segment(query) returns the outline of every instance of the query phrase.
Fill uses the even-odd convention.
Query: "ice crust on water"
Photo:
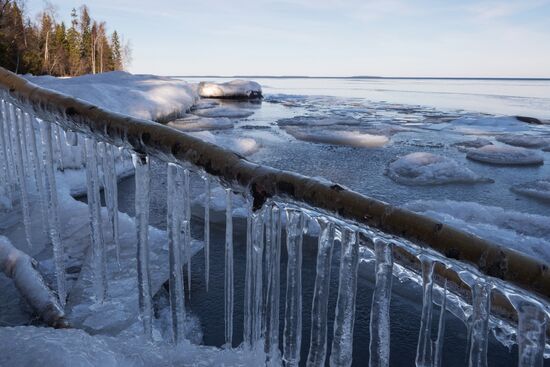
[[[550,178],[543,179],[537,180],[515,185],[511,187],[511,191],[513,192],[547,202],[550,202]]]
[[[92,74],[70,78],[57,78],[49,76],[24,76],[31,82],[43,87],[57,91],[83,100],[106,109],[139,118],[157,120],[173,114],[177,115],[189,110],[198,97],[192,85],[178,79],[151,75],[135,75],[120,71],[90,75]]]
[[[346,117],[338,116],[326,116],[322,115],[316,116],[307,115],[305,116],[297,116],[290,118],[279,119],[277,122],[278,126],[282,127],[289,126],[307,126],[311,127],[316,126],[331,126],[338,125],[351,126],[355,126],[360,125],[362,121],[358,119]]]
[[[543,156],[539,153],[535,151],[523,148],[500,145],[489,145],[471,150],[467,153],[467,158],[480,162],[501,165],[538,165],[543,164],[544,160]]]
[[[456,147],[459,151],[463,152],[467,152],[472,149],[479,148],[480,148],[487,145],[491,145],[493,144],[490,140],[483,138],[476,138],[478,139],[463,141],[457,142],[452,144],[452,146]]]
[[[528,148],[541,148],[550,147],[550,137],[546,136],[523,135],[509,134],[498,136],[497,135],[496,140],[503,143],[514,146]]]
[[[460,202],[448,200],[442,201],[429,200],[425,201],[421,200],[408,203],[403,207],[428,216],[447,224],[473,234],[477,236],[527,254],[547,263],[550,264],[550,217],[507,210],[493,206],[488,206],[472,202]]]
[[[60,330],[28,326],[0,327],[0,344],[5,345],[10,345],[10,349],[5,347],[0,355],[0,366],[36,366],[38,360],[41,367],[88,367],[92,366],[113,367],[153,367],[176,366],[245,366],[256,367],[262,365],[266,355],[260,351],[245,351],[241,349],[229,349],[223,350],[214,347],[198,346],[186,342],[176,346],[170,343],[152,343],[139,336],[127,336],[113,337],[101,335],[90,335],[79,329],[66,329]],[[21,341],[13,344],[14,340]]]
[[[475,173],[465,166],[450,158],[426,152],[415,152],[399,158],[390,163],[386,169],[385,174],[395,181],[402,184],[409,185],[437,185],[455,183],[467,183],[490,182],[492,181]]]
[[[209,118],[222,118],[222,117],[239,119],[248,117],[254,114],[254,111],[248,109],[232,107],[217,107],[201,109],[191,111],[191,113],[197,116]]]
[[[376,135],[365,133],[358,131],[323,130],[319,129],[299,129],[288,127],[284,130],[296,139],[316,143],[356,147],[373,148],[385,146],[389,141],[389,137],[382,135]]]
[[[238,79],[223,83],[201,82],[198,86],[198,92],[201,97],[208,98],[260,98],[262,95],[262,90],[260,84],[253,81]]]
[[[208,131],[202,131],[198,132],[193,132],[189,134],[203,140],[226,148],[245,156],[250,155],[256,152],[260,149],[260,145],[255,139],[246,137],[241,137],[225,136],[217,134],[214,134]]]
[[[520,132],[527,131],[533,127],[513,117],[505,116],[472,115],[474,116],[464,116],[446,123],[439,124],[433,128],[440,130],[445,129],[453,130],[468,135],[490,135],[507,132]]]
[[[232,129],[234,126],[234,122],[230,119],[226,117],[209,118],[205,117],[201,117],[194,115],[189,115],[185,117],[168,123],[168,125],[183,131],[192,131],[213,130],[217,130]]]

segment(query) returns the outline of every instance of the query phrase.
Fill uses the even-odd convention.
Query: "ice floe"
[[[493,206],[488,206],[473,202],[441,201],[430,200],[428,201],[414,201],[406,204],[405,208],[418,212],[485,239],[527,254],[547,263],[550,264],[550,217],[509,210]]]
[[[523,148],[497,145],[487,145],[480,148],[470,150],[467,154],[467,158],[477,161],[487,163],[501,165],[538,165],[543,164],[544,160],[542,155],[535,151]]]
[[[230,119],[226,117],[222,117],[212,118],[202,117],[194,115],[188,115],[183,118],[177,119],[167,124],[182,131],[194,131],[211,130],[215,130],[232,129],[234,126],[234,122]]]
[[[310,142],[337,145],[356,147],[371,148],[381,147],[389,142],[389,137],[382,135],[378,135],[363,133],[359,131],[347,130],[335,130],[329,129],[325,130],[317,129],[300,129],[288,127],[284,130],[296,139]]]
[[[509,145],[528,148],[541,148],[550,147],[550,137],[543,136],[523,135],[508,134],[506,135],[497,136],[496,139],[498,141]]]
[[[480,148],[487,145],[491,145],[493,144],[490,140],[482,138],[476,138],[478,139],[463,141],[457,142],[452,144],[452,146],[456,147],[459,151],[463,152],[467,152],[472,149]]]
[[[42,87],[55,90],[80,99],[109,110],[139,118],[154,120],[167,120],[171,116],[178,116],[190,109],[198,97],[193,86],[181,80],[172,78],[149,75],[135,75],[125,72],[118,71],[109,73],[93,74],[70,78],[57,78],[49,76],[24,76],[30,81]]]
[[[251,116],[255,112],[250,110],[241,108],[231,107],[215,107],[211,108],[205,108],[191,111],[193,114],[202,117],[214,118],[218,117],[237,118],[245,118]]]
[[[201,131],[199,132],[190,132],[190,134],[205,141],[224,147],[244,156],[252,154],[256,152],[260,149],[260,145],[255,139],[247,137],[241,137],[225,136],[217,134],[214,134],[208,131]]]
[[[511,187],[511,191],[523,195],[544,201],[550,203],[550,178],[542,179],[524,183],[515,185]]]
[[[492,182],[492,180],[482,177],[475,173],[465,166],[450,158],[425,152],[415,152],[399,158],[391,162],[384,173],[393,180],[401,184],[410,185],[437,185],[455,183],[467,183]]]
[[[325,115],[315,116],[308,115],[306,116],[297,116],[290,118],[279,119],[277,122],[278,125],[282,127],[291,126],[332,126],[337,125],[352,126],[356,126],[361,124],[361,120],[353,118],[348,117],[334,116],[323,116]]]
[[[529,131],[532,127],[525,123],[520,121],[514,117],[504,116],[472,115],[467,115],[453,120],[447,123],[436,124],[433,129],[441,130],[446,129],[462,133],[468,135],[491,135],[509,132],[518,132]]]
[[[259,83],[252,81],[238,79],[223,83],[203,82],[199,83],[198,92],[201,97],[208,98],[228,98],[233,99],[258,98],[262,98],[262,90]]]

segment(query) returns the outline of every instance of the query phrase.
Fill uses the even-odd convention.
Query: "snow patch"
[[[384,173],[397,183],[408,185],[437,185],[455,183],[465,183],[492,182],[492,180],[482,177],[475,173],[465,166],[450,158],[425,152],[415,152],[399,158],[391,162]]]
[[[210,98],[233,98],[231,99],[261,98],[262,94],[262,90],[259,83],[252,81],[238,79],[223,83],[203,82],[199,83],[198,92],[201,97]]]
[[[502,165],[538,165],[543,164],[544,160],[541,154],[531,150],[522,148],[506,146],[488,145],[480,148],[470,150],[467,154],[467,158],[477,161],[486,163]]]

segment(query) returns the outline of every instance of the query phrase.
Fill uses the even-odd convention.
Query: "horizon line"
[[[550,81],[550,77],[462,77],[440,76],[436,77],[424,76],[371,76],[367,75],[347,76],[319,76],[297,75],[163,75],[169,77],[192,78],[255,78],[278,79],[395,79],[407,79],[411,80],[415,79],[420,80],[504,80],[546,81]]]

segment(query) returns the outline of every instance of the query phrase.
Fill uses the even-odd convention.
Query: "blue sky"
[[[130,72],[169,75],[291,75],[336,76],[365,75],[394,76],[550,77],[550,0],[384,0],[282,0],[278,1],[222,0],[181,1],[171,0],[92,0],[86,2],[94,18],[104,20],[130,40],[134,52]],[[59,19],[68,20],[71,8],[78,7],[85,2],[65,0],[50,0],[57,9]],[[44,6],[44,0],[26,0],[27,12],[34,17]]]

